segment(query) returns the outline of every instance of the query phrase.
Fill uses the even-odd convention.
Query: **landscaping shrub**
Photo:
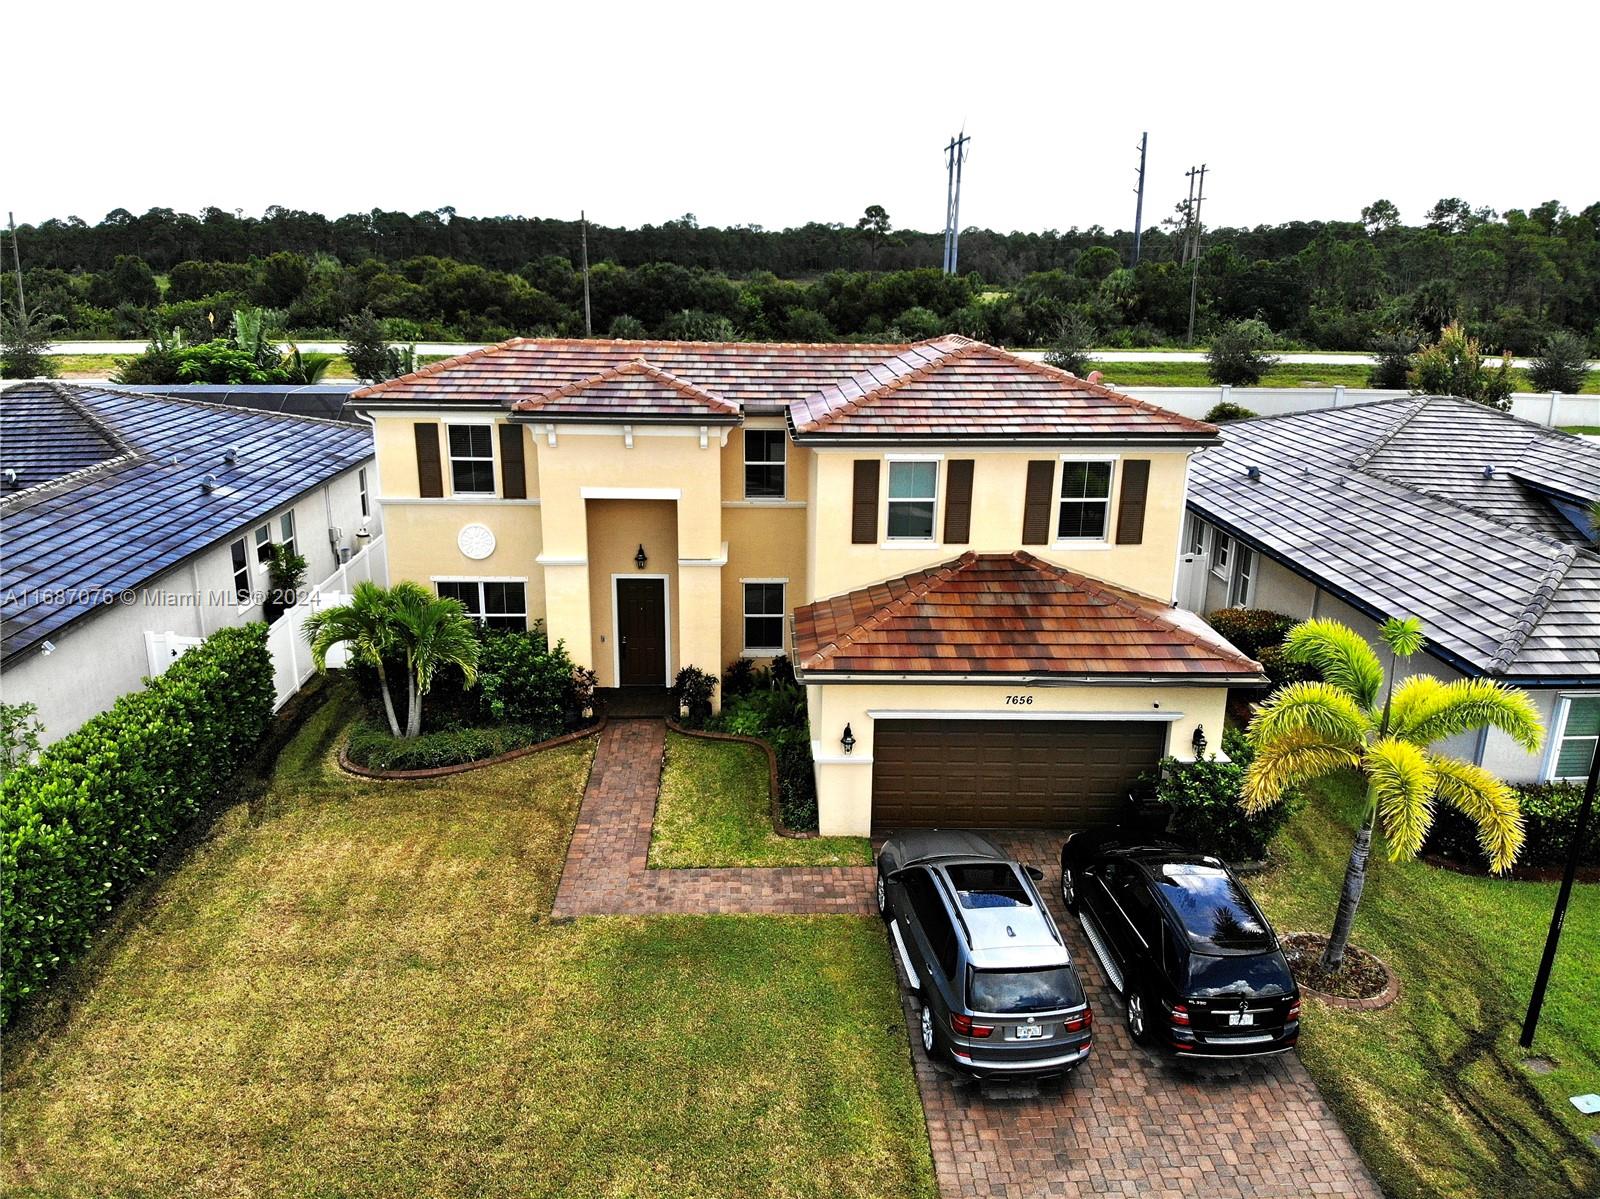
[[[1373,344],[1372,351],[1376,359],[1368,374],[1368,386],[1375,389],[1392,390],[1402,390],[1408,388],[1413,356],[1421,346],[1416,334],[1408,332],[1398,332],[1381,337]]]
[[[1576,829],[1583,788],[1578,782],[1553,782],[1515,785],[1523,816],[1526,839],[1517,863],[1522,866],[1564,867]],[[1486,869],[1488,864],[1471,821],[1455,809],[1440,805],[1423,849],[1458,862]],[[1600,866],[1600,822],[1592,819],[1579,860],[1582,865]]]
[[[1212,382],[1220,385],[1253,386],[1259,383],[1263,375],[1277,365],[1278,359],[1267,352],[1272,342],[1272,330],[1261,320],[1249,319],[1229,322],[1213,334],[1207,356],[1207,371]]]
[[[705,728],[712,715],[712,696],[718,684],[717,677],[694,665],[687,665],[679,671],[670,690],[672,700],[682,713],[683,724],[691,728]]]
[[[777,760],[779,783],[778,805],[781,819],[788,828],[798,831],[815,831],[818,817],[808,721],[804,689],[793,683],[775,682],[727,702],[721,712],[708,723],[713,730],[760,738],[772,746]],[[787,659],[776,659],[774,665],[781,661],[787,666]]]
[[[486,633],[479,656],[479,682],[484,710],[496,721],[544,730],[541,740],[578,727],[584,722],[584,711],[592,705],[595,682],[594,672],[574,665],[562,641],[550,648],[541,622],[528,632],[506,631]]]
[[[507,724],[490,727],[468,727],[421,734],[414,738],[394,738],[384,725],[367,721],[359,724],[352,730],[347,746],[347,755],[354,764],[377,770],[413,770],[458,765],[481,760],[541,742],[559,734],[545,726]]]
[[[723,676],[723,693],[725,702],[749,693],[755,686],[758,672],[751,659],[741,656],[730,663]]]
[[[1251,419],[1257,417],[1258,413],[1243,406],[1229,401],[1222,401],[1212,406],[1202,419],[1213,424],[1246,419]]]
[[[818,824],[818,811],[813,760],[808,736],[792,734],[775,745],[779,779],[779,814],[784,826],[795,831],[816,831]]]
[[[173,662],[166,672],[42,752],[34,763],[17,767],[0,785],[0,963],[0,1019],[9,1020],[20,1002],[88,947],[95,929],[121,897],[146,874],[194,817],[214,801],[255,750],[272,717],[274,693],[272,661],[266,647],[267,627],[260,623],[220,630]]]
[[[1215,630],[1248,656],[1259,660],[1259,655],[1266,647],[1280,645],[1287,633],[1300,621],[1294,617],[1266,609],[1226,608],[1208,614],[1205,619]]]
[[[1546,338],[1540,353],[1530,364],[1529,375],[1533,385],[1538,391],[1572,393],[1581,392],[1587,375],[1588,348],[1584,338],[1570,331],[1560,331]]]
[[[1230,760],[1225,763],[1215,756],[1188,764],[1168,757],[1154,778],[1142,780],[1152,787],[1154,797],[1171,812],[1167,835],[1179,842],[1233,863],[1264,859],[1272,839],[1292,815],[1295,800],[1276,804],[1259,813],[1247,815],[1240,801],[1240,788],[1254,753],[1242,731],[1230,727],[1223,735],[1223,750]]]

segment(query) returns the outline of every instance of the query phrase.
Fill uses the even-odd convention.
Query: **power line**
[[[952,139],[945,148],[947,167],[947,213],[944,241],[943,271],[947,274],[957,274],[959,239],[959,216],[962,167],[969,152],[967,146],[971,139],[963,131]]]
[[[1206,163],[1202,163],[1197,172],[1192,166],[1188,174],[1191,179],[1191,186],[1193,190],[1194,178],[1198,173],[1198,191],[1194,194],[1192,228],[1193,232],[1191,260],[1191,288],[1186,346],[1191,346],[1193,341],[1197,298],[1199,255],[1202,230],[1201,217],[1204,195],[1205,178],[1207,171]]]
[[[1144,195],[1146,157],[1148,133],[1143,132],[1139,146],[1139,165],[1137,169],[1138,184],[1135,190],[1137,195],[1132,266],[1137,266],[1141,255],[1142,223],[1142,210]]]

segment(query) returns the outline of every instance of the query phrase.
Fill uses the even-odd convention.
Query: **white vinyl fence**
[[[1182,415],[1201,418],[1218,402],[1233,402],[1264,417],[1341,407],[1408,396],[1410,392],[1338,387],[1326,388],[1237,388],[1221,387],[1129,387],[1116,390]],[[1517,393],[1512,396],[1511,414],[1523,419],[1553,427],[1600,426],[1600,394]],[[1116,387],[1114,363],[1106,371],[1106,384]]]
[[[311,588],[306,600],[288,609],[270,628],[267,642],[274,666],[275,710],[281,709],[316,672],[304,631],[306,620],[317,610],[347,602],[355,585],[366,580],[387,586],[387,565],[384,538],[381,534],[320,583]],[[167,632],[144,632],[150,677],[158,676],[175,660],[190,648],[201,643],[202,638]],[[328,654],[327,665],[334,668],[345,664],[344,646],[337,646]]]

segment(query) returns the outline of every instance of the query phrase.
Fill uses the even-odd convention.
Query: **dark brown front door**
[[[874,729],[873,826],[881,831],[918,827],[977,828],[1083,828],[1112,823],[1121,812],[1124,796],[1140,774],[1154,768],[1165,749],[1167,726],[1158,722],[952,720],[879,720]]]
[[[667,684],[665,580],[657,578],[623,578],[617,580],[616,597],[620,686],[646,685],[663,686]]]

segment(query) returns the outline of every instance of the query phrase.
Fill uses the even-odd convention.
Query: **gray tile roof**
[[[1565,484],[1582,488],[1585,472],[1600,468],[1600,448],[1465,402],[1430,396],[1225,424],[1222,444],[1196,455],[1190,484],[1189,507],[1367,612],[1421,617],[1433,653],[1465,672],[1530,682],[1600,679],[1600,556],[1576,543],[1571,524],[1553,535],[1536,504],[1558,519],[1542,497],[1502,485],[1500,465],[1523,461],[1531,453],[1554,458],[1552,469]],[[1482,467],[1492,462],[1500,479],[1484,479]]]
[[[97,598],[136,588],[206,547],[233,535],[327,480],[372,457],[370,431],[363,427],[90,386],[26,383],[0,394],[8,439],[14,427],[23,443],[46,443],[58,429],[66,445],[85,446],[84,422],[97,423],[125,452],[87,463],[38,486],[0,492],[0,632],[7,661],[94,609]],[[238,463],[229,466],[223,458],[229,447],[238,447]],[[217,486],[208,492],[200,483],[206,474],[217,475]],[[89,457],[84,449],[72,461]]]
[[[14,399],[12,392],[0,393],[0,471],[6,472],[0,480],[0,498],[97,465],[127,452],[127,446],[67,389],[39,389]]]

